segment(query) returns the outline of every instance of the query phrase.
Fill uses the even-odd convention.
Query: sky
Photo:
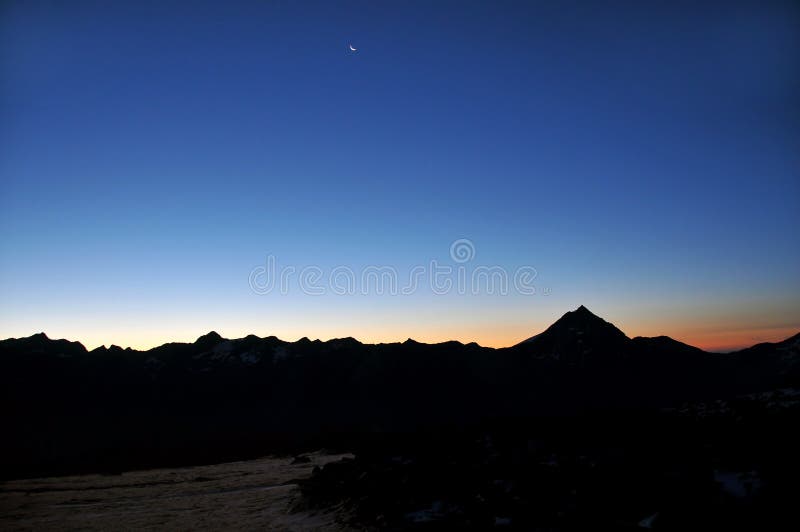
[[[0,339],[42,332],[93,346],[113,344],[144,348],[170,341],[191,341],[212,329],[227,337],[274,335],[287,340],[352,336],[366,342],[461,340],[499,348],[524,340],[582,303],[632,336],[667,335],[706,349],[727,350],[788,337],[800,331],[800,9],[793,2],[508,2],[364,1],[78,2],[11,1],[0,4]]]

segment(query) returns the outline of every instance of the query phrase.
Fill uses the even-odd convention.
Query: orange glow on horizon
[[[708,351],[717,352],[734,351],[765,342],[776,343],[787,339],[799,333],[800,327],[776,327],[772,328],[738,329],[724,331],[688,334],[674,338],[683,342]]]
[[[306,336],[311,339],[327,340],[351,336],[364,343],[388,343],[403,342],[409,338],[424,343],[437,343],[455,340],[465,344],[475,342],[484,347],[497,348],[510,347],[545,330],[549,324],[534,330],[520,325],[498,327],[490,325],[458,327],[454,324],[446,327],[437,326],[421,327],[401,333],[388,328],[368,327],[360,334],[355,332],[330,329],[317,330],[315,334],[299,334],[295,331],[274,332],[260,331],[250,333],[237,330],[216,329],[218,333],[229,339],[241,338],[253,333],[259,337],[276,336],[282,340],[292,342]],[[764,342],[780,342],[800,332],[800,327],[726,328],[693,329],[689,330],[677,327],[672,331],[666,330],[655,332],[649,329],[640,331],[622,329],[629,337],[665,335],[682,342],[708,351],[717,352],[733,351]],[[88,334],[69,337],[44,331],[51,339],[65,338],[71,341],[79,341],[89,350],[104,345],[108,347],[113,344],[143,351],[171,342],[190,343],[211,330],[185,331],[172,335],[162,331],[145,335],[134,335],[120,331],[121,334]]]

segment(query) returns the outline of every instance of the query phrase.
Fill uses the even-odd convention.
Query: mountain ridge
[[[252,335],[230,340],[212,331],[189,343],[168,343],[143,351],[115,347],[87,350],[81,343],[50,339],[41,333],[25,338],[0,341],[0,393],[5,408],[0,410],[0,424],[8,436],[0,441],[0,470],[11,476],[138,467],[221,460],[310,444],[329,446],[350,435],[413,433],[430,426],[473,426],[488,420],[575,416],[602,410],[619,412],[675,408],[687,402],[712,401],[800,385],[800,333],[779,343],[762,343],[731,354],[710,353],[665,337],[631,339],[613,325],[582,307],[567,313],[532,341],[497,349],[453,341],[430,344],[410,341],[368,345],[350,337],[322,341],[303,338],[294,342]]]
[[[585,305],[580,305],[577,309],[567,312],[540,333],[507,347],[495,347],[483,346],[475,342],[463,342],[456,340],[448,340],[430,343],[422,342],[409,337],[405,341],[390,342],[367,343],[350,336],[325,340],[303,337],[293,342],[280,339],[273,335],[262,337],[252,334],[239,338],[227,338],[212,330],[200,336],[193,342],[168,342],[145,349],[140,349],[112,344],[106,348],[106,344],[90,349],[86,348],[80,341],[65,339],[52,339],[43,331],[27,337],[14,337],[0,340],[0,345],[7,342],[38,341],[65,342],[82,346],[87,352],[118,351],[145,353],[172,345],[192,345],[216,343],[227,341],[241,341],[249,339],[268,340],[276,340],[288,344],[314,342],[329,343],[334,342],[355,342],[361,345],[389,345],[411,343],[422,345],[439,345],[453,343],[464,345],[472,345],[491,350],[499,350],[519,348],[534,341],[541,342],[542,338],[557,331],[563,334],[565,330],[576,325],[590,323],[597,327],[605,327],[607,332],[616,331],[617,338],[635,341],[649,340],[654,341],[668,341],[707,353],[716,353],[680,341],[666,335],[661,335],[650,337],[643,336],[629,337],[612,323],[594,314]],[[760,346],[780,344],[794,338],[800,339],[800,331],[798,333],[785,339],[774,342],[762,342],[733,351],[729,351],[724,354],[733,354]]]

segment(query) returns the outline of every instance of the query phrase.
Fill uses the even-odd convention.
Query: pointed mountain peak
[[[611,325],[600,317],[591,312],[588,308],[581,304],[577,309],[566,313],[550,327],[552,328],[560,324],[570,327],[584,327],[589,324],[604,324]]]
[[[610,323],[589,311],[585,306],[581,305],[576,310],[567,312],[543,332],[528,339],[517,345],[528,348],[554,358],[583,364],[587,356],[600,352],[618,353],[629,340],[623,332]]]

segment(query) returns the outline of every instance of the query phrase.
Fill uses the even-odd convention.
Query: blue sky
[[[288,338],[352,336],[369,341],[460,339],[499,347],[529,336],[581,303],[631,334],[666,334],[709,348],[727,348],[781,338],[800,328],[800,98],[800,9],[788,2],[252,2],[6,2],[0,14],[0,337],[21,336],[41,331],[93,345],[116,343],[144,347],[170,340],[190,340],[213,328],[230,337],[251,333]],[[538,294],[434,294],[423,288],[408,296],[255,294],[247,283],[251,270],[273,254],[280,265],[359,268],[388,264],[404,274],[415,265],[449,260],[449,244],[460,237],[472,240],[477,253],[469,265],[534,266]]]

